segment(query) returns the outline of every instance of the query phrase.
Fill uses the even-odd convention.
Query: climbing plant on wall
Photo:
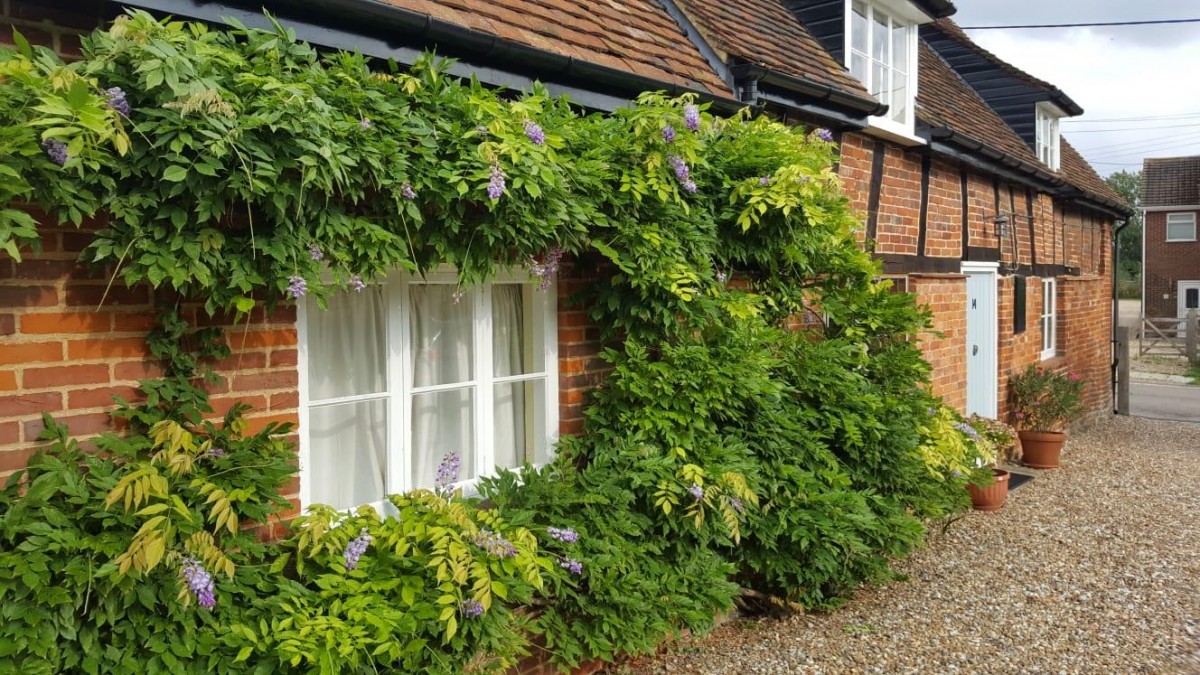
[[[695,98],[648,93],[610,115],[586,115],[540,88],[515,96],[447,77],[444,62],[427,56],[406,69],[345,53],[320,53],[278,25],[271,31],[163,21],[135,11],[85,40],[83,60],[67,65],[22,43],[0,57],[0,248],[15,258],[38,241],[37,224],[21,202],[68,222],[98,215],[104,223],[82,256],[124,284],[168,289],[216,314],[361,290],[369,280],[397,269],[418,273],[451,264],[466,287],[512,265],[550,276],[564,251],[608,271],[580,297],[603,332],[612,373],[591,401],[584,435],[563,440],[552,463],[483,481],[489,508],[448,489],[455,458],[443,462],[438,489],[390,497],[399,519],[314,507],[277,543],[257,544],[242,526],[270,524],[282,508],[277,493],[293,473],[283,427],[248,436],[238,408],[216,425],[196,380],[204,356],[219,356],[219,335],[192,335],[202,354],[177,347],[191,331],[169,310],[156,336],[170,376],[142,384],[147,401],[117,408],[129,427],[100,441],[107,454],[89,457],[49,420],[48,446],[0,495],[0,664],[25,663],[29,672],[186,670],[459,671],[504,669],[531,648],[534,635],[561,664],[647,652],[684,628],[703,632],[745,587],[810,607],[836,606],[859,583],[889,578],[888,561],[920,544],[924,521],[961,507],[970,463],[971,442],[930,436],[953,432],[954,415],[924,390],[929,369],[908,337],[927,328],[927,313],[877,279],[880,269],[856,242],[858,224],[833,169],[836,151],[828,132],[792,128],[747,113],[715,118]],[[93,650],[101,632],[111,636],[103,653]]]

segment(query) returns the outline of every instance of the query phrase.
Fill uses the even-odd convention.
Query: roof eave
[[[771,85],[789,93],[797,94],[814,99],[810,105],[818,108],[827,106],[839,114],[849,111],[858,113],[865,117],[882,115],[888,111],[889,106],[872,97],[853,93],[807,78],[782,73],[760,64],[745,62],[740,62],[730,65],[730,71],[738,84],[749,81]]]

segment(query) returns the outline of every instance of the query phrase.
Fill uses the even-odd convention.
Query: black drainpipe
[[[1118,353],[1115,348],[1120,315],[1119,310],[1118,277],[1120,262],[1120,254],[1119,237],[1121,232],[1128,224],[1129,220],[1123,220],[1114,228],[1113,237],[1113,263],[1111,272],[1112,276],[1112,341],[1111,378],[1112,400],[1113,413],[1117,414],[1118,372],[1120,366]]]

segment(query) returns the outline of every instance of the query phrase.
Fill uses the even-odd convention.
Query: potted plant
[[[1074,373],[1060,373],[1032,365],[1025,371],[1009,378],[1011,415],[1021,441],[1024,464],[1032,468],[1047,469],[1058,468],[1062,446],[1066,439],[1065,431],[1069,423],[1080,415],[1084,409],[1080,401],[1083,388],[1082,379]]]
[[[1020,456],[1016,432],[1012,427],[998,420],[973,414],[960,429],[968,439],[976,445],[976,453],[982,466],[973,474],[967,488],[971,495],[974,508],[981,511],[995,511],[1000,509],[1006,501],[1009,489],[1010,473],[994,464],[985,464],[990,457],[997,463],[1006,463],[1015,461]]]

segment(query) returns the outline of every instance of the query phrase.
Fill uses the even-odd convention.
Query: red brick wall
[[[1058,279],[1059,311],[1058,345],[1062,369],[1082,377],[1085,383],[1083,402],[1090,410],[1111,409],[1112,401],[1111,378],[1111,346],[1112,324],[1111,277],[1093,275],[1077,277],[1063,277]]]
[[[934,311],[933,330],[941,336],[929,333],[919,336],[919,344],[932,368],[932,390],[934,394],[942,397],[947,405],[965,413],[967,376],[966,369],[966,309],[967,299],[966,276],[949,274],[944,275],[910,275],[908,290],[917,295],[918,301],[929,306]]]
[[[1178,316],[1178,281],[1200,281],[1200,242],[1166,242],[1166,220],[1167,212],[1155,211],[1145,213],[1144,230],[1145,265],[1144,270],[1144,307],[1145,315],[1152,318],[1173,317]],[[1179,211],[1195,213],[1200,224],[1200,211]]]
[[[112,428],[107,412],[112,408],[112,395],[135,399],[137,380],[161,376],[161,369],[148,353],[145,338],[156,319],[155,294],[149,287],[126,288],[117,284],[106,294],[108,271],[87,269],[75,261],[90,236],[89,231],[42,227],[42,254],[26,252],[21,263],[0,254],[0,478],[23,466],[42,427],[41,414],[46,411],[68,425],[73,435],[87,437]],[[296,421],[296,336],[293,310],[284,309],[267,316],[257,311],[250,321],[227,329],[227,339],[235,353],[217,366],[223,376],[209,388],[215,410],[222,415],[237,399],[252,405],[252,430],[270,421]],[[194,307],[183,311],[196,324],[226,323],[206,318],[198,321]]]
[[[13,45],[12,30],[16,28],[31,44],[48,47],[68,59],[78,58],[80,54],[80,37],[99,26],[105,13],[100,3],[93,0],[74,0],[69,11],[55,7],[53,3],[24,0],[0,0],[0,44]]]
[[[599,272],[594,264],[576,261],[564,262],[558,275],[559,393],[559,434],[570,435],[581,433],[583,426],[583,412],[586,405],[586,392],[600,385],[609,369],[598,357],[600,352],[599,329],[588,317],[586,309],[573,303],[571,298],[594,280]]]

